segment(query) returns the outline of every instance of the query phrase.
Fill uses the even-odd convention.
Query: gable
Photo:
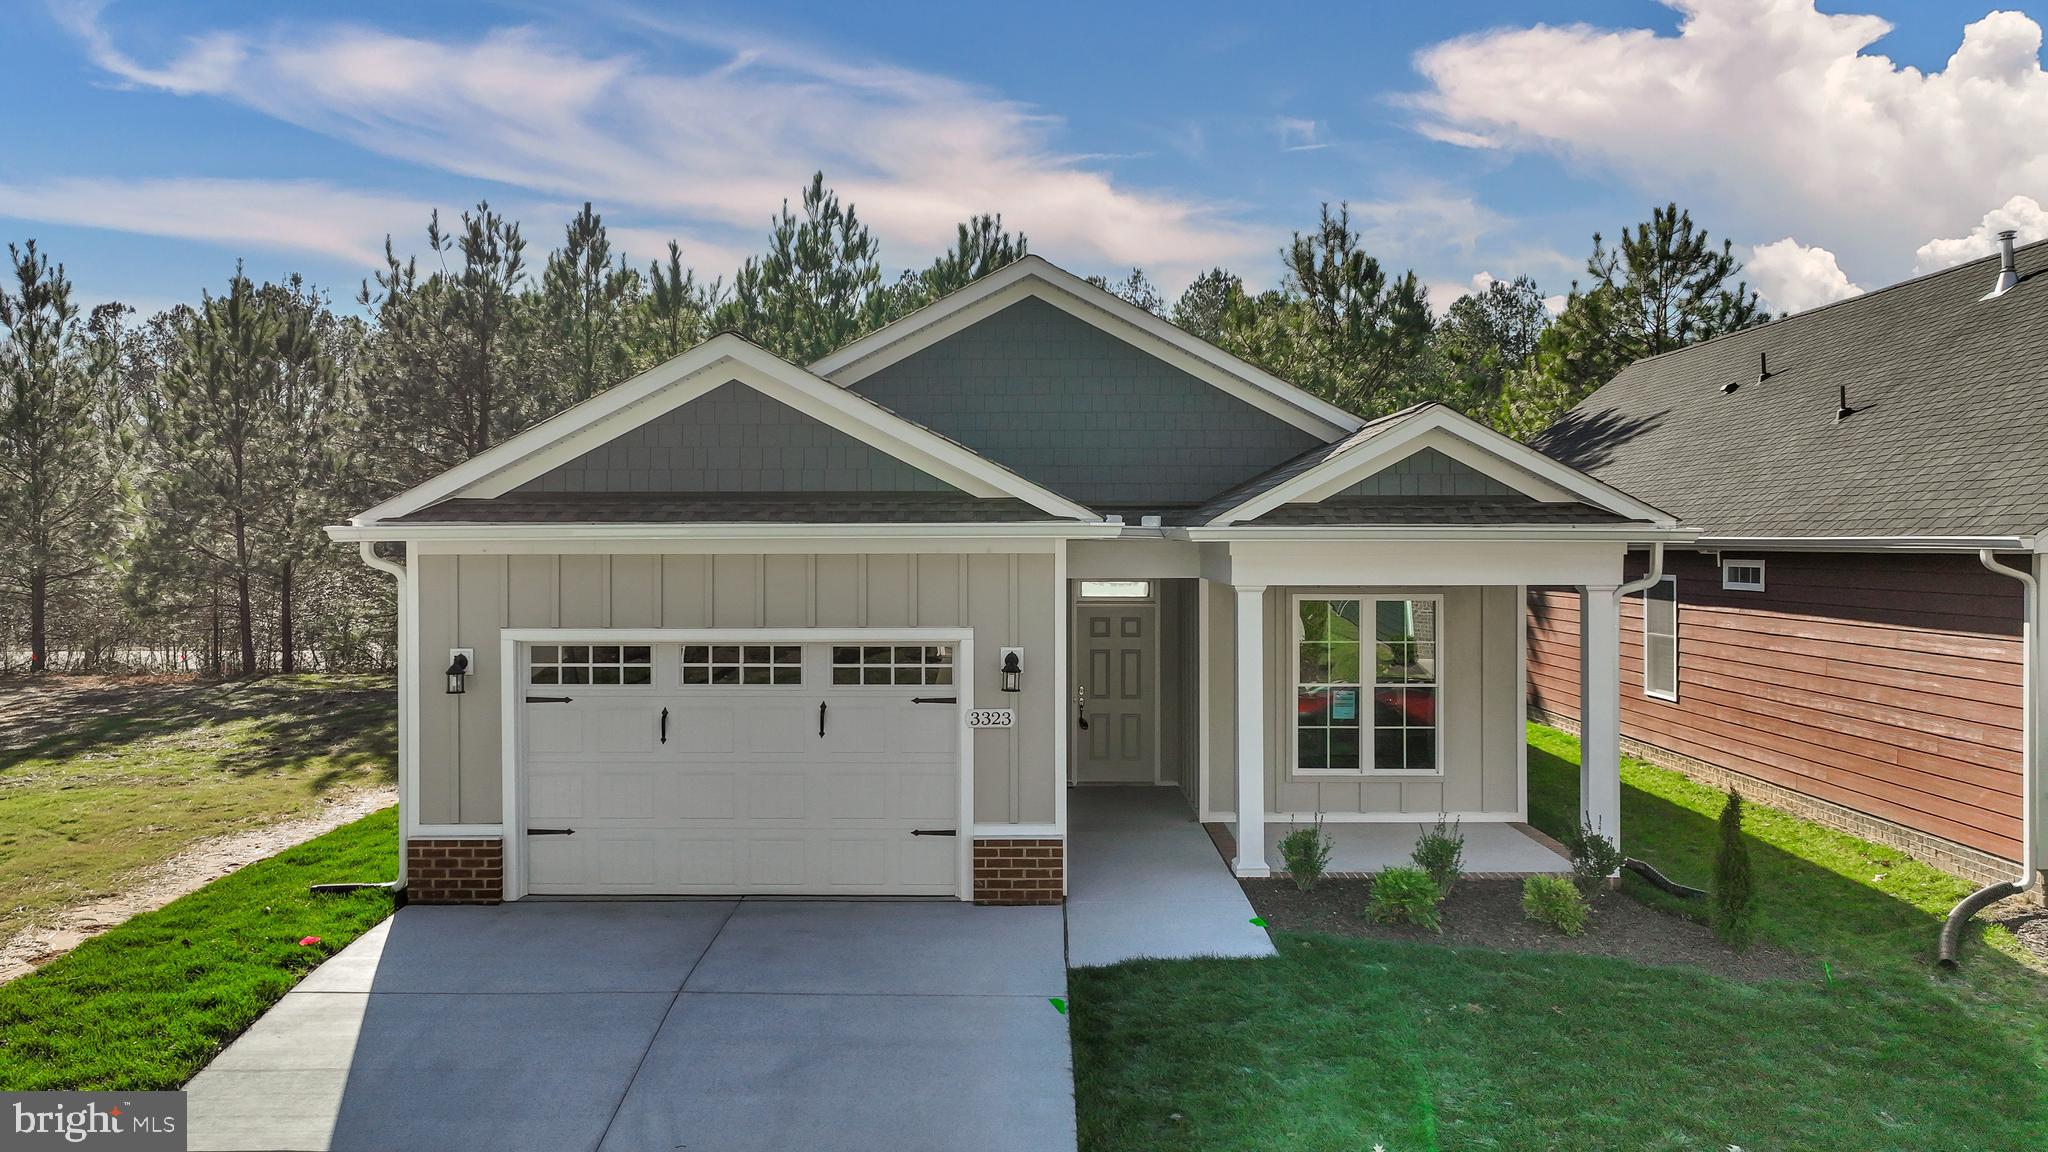
[[[1197,504],[1324,443],[1322,439],[1036,297],[1026,297],[851,384],[851,390],[955,440],[1026,478],[1084,503],[1107,508]]]
[[[596,493],[935,492],[956,493],[960,490],[822,421],[734,380],[727,382],[512,489],[517,494],[589,492]]]
[[[1334,493],[1333,497],[1463,497],[1528,498],[1520,490],[1433,447],[1426,447]]]

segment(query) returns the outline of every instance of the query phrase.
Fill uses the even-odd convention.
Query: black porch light
[[[458,651],[454,653],[446,672],[446,694],[457,695],[464,694],[466,677],[470,670],[469,658],[467,654]]]

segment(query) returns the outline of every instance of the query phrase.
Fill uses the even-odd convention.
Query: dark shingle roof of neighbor
[[[399,517],[393,522],[417,524],[491,524],[514,523],[577,524],[671,523],[886,524],[1065,522],[1024,501],[1005,498],[983,499],[947,493],[890,493],[588,493],[526,494],[488,499],[455,498]]]
[[[1535,447],[1676,515],[1712,537],[2027,536],[2048,528],[2048,242],[2018,249],[2018,287],[1993,300],[1980,299],[1994,286],[1998,257],[1980,260],[1633,364],[1534,441]],[[1842,386],[1853,414],[1838,422],[1835,415]],[[1759,354],[1767,354],[1769,378],[1758,381]]]

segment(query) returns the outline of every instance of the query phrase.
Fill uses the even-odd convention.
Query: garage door
[[[527,890],[535,894],[720,894],[957,895],[959,890],[960,731],[952,645],[908,642],[828,643],[638,643],[626,638],[615,644],[532,644],[524,647],[523,764]]]

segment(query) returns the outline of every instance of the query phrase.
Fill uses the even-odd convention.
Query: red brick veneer
[[[413,839],[407,844],[407,900],[423,904],[496,904],[503,899],[503,862],[501,841],[495,839]]]
[[[1064,845],[1061,839],[982,839],[975,841],[973,849],[974,902],[980,904],[1030,905],[1059,904],[1064,901]]]

